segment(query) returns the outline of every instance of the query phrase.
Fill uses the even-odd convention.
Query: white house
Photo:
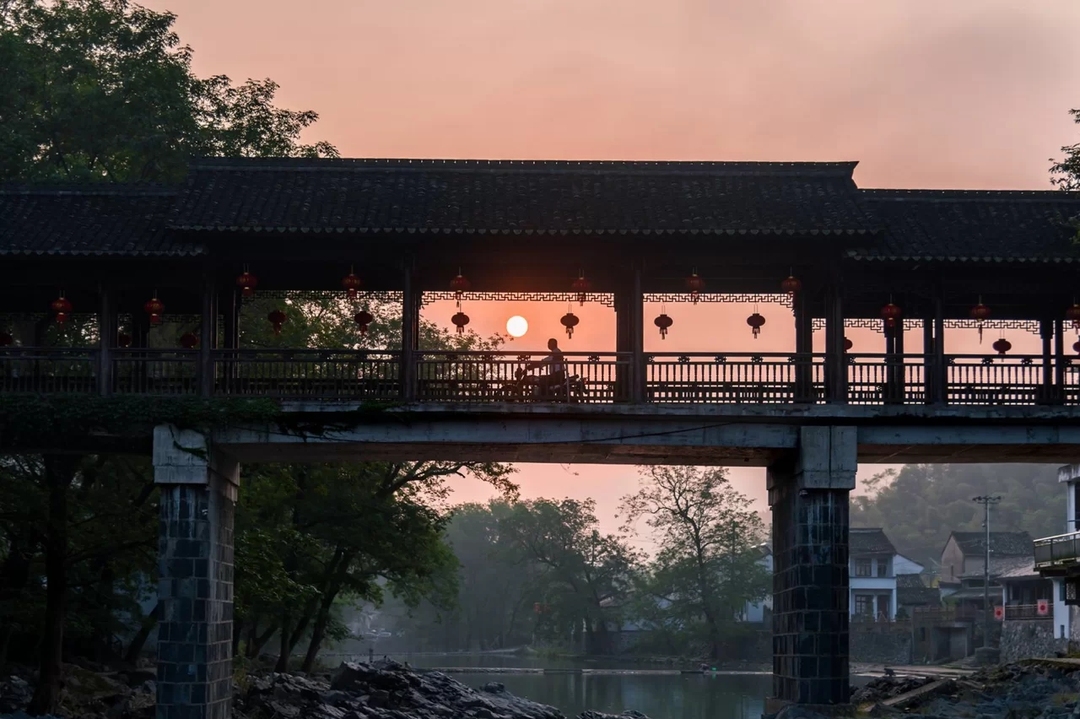
[[[772,605],[772,595],[770,591],[761,601],[754,603],[747,603],[740,621],[751,623],[763,623],[771,617]],[[759,549],[761,556],[757,562],[771,575],[773,569],[773,556],[769,545],[762,545]]]
[[[883,530],[879,528],[851,528],[849,537],[849,612],[854,619],[869,621],[894,621],[897,613],[897,574],[912,575],[921,573],[924,569],[922,565],[898,554]]]

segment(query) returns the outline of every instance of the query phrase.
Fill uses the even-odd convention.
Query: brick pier
[[[847,704],[849,697],[848,569],[849,491],[855,487],[856,455],[856,431],[849,427],[801,427],[798,449],[768,469],[769,502],[773,513],[773,656],[774,698],[780,702],[819,705]]]
[[[226,719],[230,716],[232,685],[233,577],[233,524],[239,466],[213,453],[206,439],[197,433],[159,426],[155,431],[154,461],[155,481],[160,487],[159,574],[158,596],[162,612],[158,630],[157,719]]]

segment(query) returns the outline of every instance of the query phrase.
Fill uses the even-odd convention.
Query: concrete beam
[[[167,484],[204,485],[210,483],[213,475],[236,487],[239,483],[239,465],[235,458],[213,446],[211,440],[201,433],[191,430],[178,428],[173,425],[160,425],[154,428],[153,448],[152,452],[155,484]]]
[[[1059,468],[1058,473],[1058,481],[1064,483],[1072,482],[1080,480],[1080,464],[1069,464]]]

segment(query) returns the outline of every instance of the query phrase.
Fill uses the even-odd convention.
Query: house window
[[[883,578],[888,576],[889,564],[889,558],[881,558],[877,560],[877,577]]]
[[[854,600],[854,611],[856,615],[865,616],[873,616],[874,612],[874,597],[871,595],[855,595]]]
[[[872,563],[870,559],[855,559],[855,569],[854,576],[859,577],[872,577]]]

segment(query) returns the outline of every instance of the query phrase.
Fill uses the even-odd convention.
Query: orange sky
[[[860,160],[855,178],[862,187],[1047,188],[1047,160],[1080,136],[1066,111],[1080,104],[1080,56],[1074,49],[1080,29],[1080,2],[1073,0],[335,0],[142,0],[148,7],[175,11],[182,40],[194,48],[197,73],[272,78],[281,84],[280,104],[322,114],[309,139],[329,139],[346,156],[369,157],[750,160]],[[787,350],[792,336],[787,314],[775,306],[761,309],[769,321],[761,339],[753,343],[743,321],[749,307],[668,307],[676,323],[663,344],[648,331],[649,350],[717,349],[707,329],[723,326],[744,350]],[[618,498],[635,487],[633,467],[522,466],[519,477],[525,496],[595,496],[608,529]],[[535,347],[556,330],[563,306],[473,307],[474,327],[483,333],[500,330],[509,314],[522,313],[534,323],[526,346]],[[610,313],[589,306],[570,349],[610,348],[614,329]],[[764,500],[763,472],[743,469],[736,472],[739,488]],[[855,332],[856,347],[876,352],[880,336]],[[1011,333],[1016,352],[1037,351],[1037,340]],[[485,497],[485,488],[462,483],[461,499]]]

